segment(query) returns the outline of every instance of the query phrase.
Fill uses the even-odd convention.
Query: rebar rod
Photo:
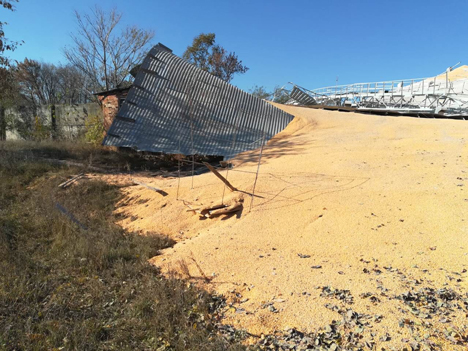
[[[233,135],[233,140],[231,146],[231,152],[229,153],[233,154],[234,149],[236,141],[236,137],[237,135],[239,123],[240,118],[237,119],[237,120],[235,132]],[[226,186],[226,183],[223,188],[223,191],[221,203],[224,204],[224,198]],[[229,164],[227,164],[226,177],[225,175],[226,180],[228,179],[229,169]],[[242,109],[240,109],[240,113],[242,113]]]
[[[263,132],[262,144],[261,147],[258,164],[257,166],[257,170],[255,179],[251,196],[251,199],[249,212],[251,211],[255,194],[255,190],[258,177],[259,171],[260,166],[263,152],[265,135],[265,132]]]
[[[178,150],[179,148],[178,163],[178,180],[177,191],[176,200],[180,199],[179,198],[180,181],[181,169],[181,163],[180,156],[181,158],[180,141],[180,137],[179,140],[179,145]]]

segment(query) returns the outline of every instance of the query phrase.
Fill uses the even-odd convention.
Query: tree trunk
[[[52,104],[50,108],[51,120],[51,135],[53,140],[55,140],[57,137],[57,128],[56,113],[56,109],[55,104]]]
[[[0,141],[5,140],[6,140],[6,125],[5,112],[5,108],[1,106],[0,107]]]

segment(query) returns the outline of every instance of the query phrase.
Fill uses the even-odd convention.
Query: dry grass
[[[19,140],[0,143],[0,152],[14,153],[28,160],[48,159],[65,160],[82,163],[85,167],[92,166],[115,171],[143,171],[160,170],[162,169],[175,171],[177,168],[177,155],[173,155],[147,152],[138,152],[131,149],[108,147],[77,141],[34,141]],[[222,158],[213,156],[196,156],[196,161],[200,163],[204,161],[216,164]],[[181,164],[182,170],[191,170],[191,163],[187,161]],[[206,167],[201,167],[204,172]],[[197,164],[196,169],[201,168]]]
[[[113,208],[120,195],[117,188],[100,181],[88,181],[64,190],[56,188],[67,176],[78,173],[79,169],[63,167],[40,161],[36,156],[76,158],[82,160],[97,153],[89,146],[40,145],[29,144],[0,144],[0,350],[208,350],[241,349],[217,336],[211,321],[215,305],[209,295],[181,281],[163,278],[146,260],[172,244],[171,240],[156,234],[144,237],[125,232],[114,224]],[[88,229],[83,229],[56,209],[57,202]],[[122,157],[112,151],[100,151],[99,157]]]
[[[161,167],[172,167],[175,163],[172,158],[167,156],[138,152],[128,149],[118,151],[114,148],[104,147],[83,142],[61,141],[57,142],[51,141],[43,141],[39,142],[22,140],[20,141],[12,141],[6,142],[0,145],[0,152],[14,153],[27,160],[51,159],[66,160],[82,163],[86,166],[92,166],[121,171],[135,171],[159,169]]]

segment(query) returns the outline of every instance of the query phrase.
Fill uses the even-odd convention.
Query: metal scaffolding
[[[454,68],[449,68],[445,73],[435,77],[427,78],[410,79],[365,83],[358,83],[346,85],[338,85],[311,90],[306,89],[293,83],[287,83],[293,86],[290,90],[284,89],[289,93],[290,99],[287,104],[303,105],[305,106],[353,110],[359,112],[369,112],[376,113],[426,116],[457,117],[465,119],[468,115],[468,78],[460,77],[451,80],[449,74]],[[458,68],[468,71],[466,66]]]

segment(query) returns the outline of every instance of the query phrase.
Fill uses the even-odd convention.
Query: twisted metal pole
[[[256,175],[252,192],[251,199],[250,207],[249,212],[251,211],[253,204],[253,203],[255,192],[256,185],[258,177],[259,171],[260,166],[263,152],[265,137],[265,132],[264,130],[263,134],[261,147],[257,169]]]

